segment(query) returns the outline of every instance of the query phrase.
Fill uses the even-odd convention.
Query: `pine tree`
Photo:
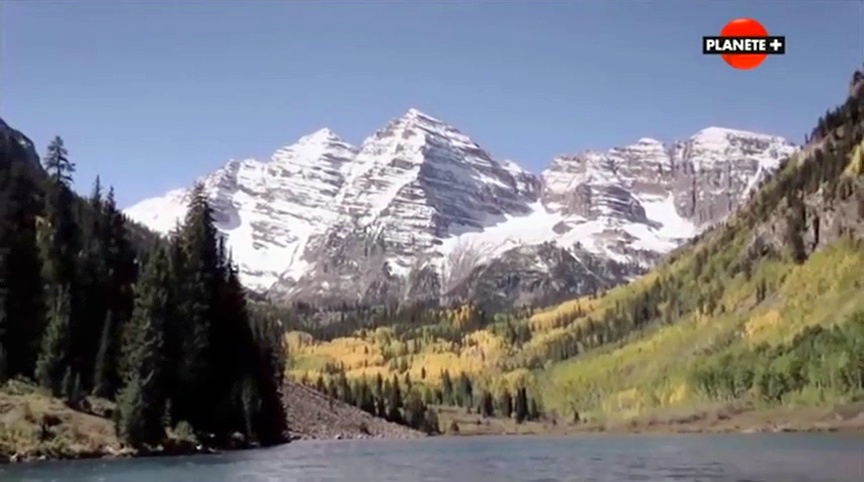
[[[441,379],[443,399],[443,404],[450,405],[454,404],[454,389],[452,381],[449,373],[446,369],[442,373]]]
[[[371,415],[376,415],[376,408],[373,395],[366,378],[363,378],[359,385],[359,407]]]
[[[99,348],[96,357],[94,372],[94,380],[93,395],[106,398],[110,398],[115,394],[117,383],[117,377],[115,361],[114,340],[114,326],[112,314],[110,311],[106,314],[99,343]]]
[[[528,406],[527,393],[525,387],[520,387],[517,391],[514,407],[515,419],[517,423],[521,423],[525,421],[528,415]]]
[[[83,368],[85,358],[93,354],[92,350],[88,350],[88,343],[93,337],[80,327],[83,321],[79,273],[79,256],[81,252],[81,233],[75,216],[76,198],[70,187],[75,167],[68,159],[62,140],[58,137],[50,144],[44,162],[49,175],[45,198],[45,212],[39,235],[43,264],[43,278],[47,286],[62,287],[68,299],[63,303],[68,303],[68,359],[63,362],[77,372]],[[58,294],[60,290],[53,290],[48,293],[50,303],[57,305],[57,301],[50,298]]]
[[[426,407],[419,395],[415,392],[408,392],[405,404],[405,422],[408,426],[422,431],[431,432],[430,428],[426,426]]]
[[[226,435],[241,429],[243,424],[236,420],[233,411],[238,410],[243,413],[243,419],[256,417],[254,413],[246,413],[242,403],[238,403],[233,394],[241,392],[247,380],[256,376],[258,354],[255,340],[250,323],[244,291],[238,277],[236,270],[229,257],[221,269],[223,278],[218,282],[215,315],[211,320],[211,357],[210,364],[214,373],[220,374],[211,387],[221,403],[213,404],[214,418],[218,423],[213,430]]]
[[[49,144],[46,155],[43,160],[43,166],[53,181],[68,186],[72,181],[72,176],[76,169],[75,165],[68,157],[68,152],[61,137],[56,136]]]
[[[394,374],[392,381],[388,405],[387,420],[388,420],[394,423],[403,423],[403,418],[400,410],[401,410],[403,402],[398,377]]]
[[[383,378],[379,371],[376,375],[374,386],[373,393],[376,397],[382,397],[384,393],[383,387],[384,383]]]
[[[117,397],[117,416],[116,427],[118,436],[137,448],[154,445],[160,442],[164,436],[164,428],[162,421],[164,415],[165,395],[161,382],[164,365],[162,350],[163,329],[169,301],[166,287],[168,282],[168,266],[167,257],[163,249],[157,248],[150,257],[136,288],[135,304],[131,319],[125,329],[122,351],[126,366],[124,384]]]
[[[53,296],[54,304],[49,315],[48,325],[42,340],[41,352],[36,363],[35,376],[39,383],[57,396],[61,394],[63,388],[62,383],[65,372],[69,367],[70,335],[70,301],[68,288],[57,289],[57,294]]]
[[[406,392],[411,392],[413,388],[413,384],[409,373],[405,372],[404,380],[404,384]]]
[[[148,404],[147,393],[157,389],[153,373],[142,379],[139,371],[130,374],[123,387],[118,394],[115,428],[118,436],[133,447],[140,448],[154,445],[161,441],[164,435],[164,429],[161,423],[161,417],[154,421],[151,414],[153,410]]]
[[[101,243],[105,251],[105,264],[110,267],[106,283],[106,291],[107,307],[112,312],[117,328],[130,318],[133,304],[133,286],[138,277],[138,270],[135,251],[132,246],[125,218],[116,205],[114,189],[110,188],[108,194],[101,203],[103,221],[101,225]]]
[[[175,407],[180,419],[188,420],[194,427],[212,432],[218,422],[214,417],[215,412],[208,409],[219,394],[217,376],[213,369],[211,325],[217,315],[216,310],[222,262],[219,258],[217,233],[212,216],[212,210],[207,201],[203,186],[198,184],[193,191],[185,220],[176,239],[180,244],[183,255],[183,264],[178,275],[182,292],[178,294],[178,319],[183,319],[179,343],[181,356],[178,362]]]
[[[458,395],[459,401],[459,405],[465,407],[469,407],[473,405],[473,388],[470,380],[465,372],[460,372],[459,387],[459,391]]]
[[[97,177],[91,196],[86,202],[77,203],[79,207],[77,217],[80,226],[81,250],[77,260],[76,275],[76,284],[77,292],[73,294],[73,300],[78,299],[78,309],[73,329],[74,350],[78,353],[78,372],[86,375],[82,381],[90,388],[95,384],[95,365],[102,333],[110,296],[109,279],[111,267],[107,262],[107,252],[103,238],[105,220],[102,210],[102,201],[101,183]]]
[[[508,389],[504,388],[500,396],[500,400],[499,404],[501,413],[503,417],[510,418],[513,412],[513,402],[512,397]]]
[[[485,417],[492,417],[494,414],[494,403],[493,398],[490,392],[484,390],[481,395],[480,409],[480,413]]]
[[[257,364],[255,368],[254,375],[260,402],[260,407],[256,422],[256,435],[260,444],[267,446],[284,442],[288,433],[287,418],[283,401],[284,371],[287,361],[287,349],[284,343],[284,329],[279,323],[268,320],[258,320],[253,323],[257,348]]]

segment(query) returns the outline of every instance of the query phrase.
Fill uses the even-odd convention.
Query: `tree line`
[[[517,423],[539,419],[542,415],[540,405],[535,397],[530,396],[526,387],[520,386],[512,393],[505,387],[496,395],[485,389],[475,389],[475,384],[466,373],[462,372],[454,379],[446,369],[440,373],[440,384],[429,383],[426,379],[425,369],[421,370],[421,380],[413,381],[407,372],[402,379],[395,374],[388,380],[379,373],[371,379],[364,377],[349,380],[343,368],[330,375],[319,374],[314,380],[305,375],[300,378],[301,383],[331,397],[357,407],[372,415],[431,434],[441,433],[437,415],[433,406],[459,407],[486,417],[497,417],[514,418]]]
[[[351,336],[361,330],[374,330],[381,327],[392,328],[395,338],[403,341],[416,338],[418,333],[433,330],[435,335],[442,339],[460,343],[465,334],[507,320],[528,319],[536,309],[529,307],[518,307],[506,312],[494,313],[471,304],[461,304],[450,306],[442,306],[436,301],[427,301],[402,304],[390,304],[370,305],[362,303],[343,303],[337,306],[317,306],[311,303],[298,301],[283,305],[277,305],[260,302],[253,305],[254,310],[283,320],[286,329],[306,332],[319,341],[328,341],[341,337]],[[526,340],[526,334],[521,332],[512,336]]]
[[[237,271],[214,224],[212,211],[200,185],[190,194],[188,215],[166,241],[148,234],[125,218],[116,205],[113,189],[104,192],[98,178],[88,199],[79,198],[71,188],[75,166],[59,136],[50,143],[40,171],[26,164],[24,147],[10,135],[0,137],[0,381],[14,377],[30,379],[73,405],[92,395],[115,401],[114,420],[119,437],[135,448],[155,447],[166,441],[167,433],[182,425],[204,443],[223,444],[240,433],[249,443],[272,444],[284,441],[287,430],[281,391],[285,352],[279,326],[251,318]]]

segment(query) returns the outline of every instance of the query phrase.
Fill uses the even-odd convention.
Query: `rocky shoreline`
[[[330,397],[313,389],[292,381],[287,381],[285,388],[286,411],[292,440],[357,439],[409,439],[427,437],[425,433],[375,417],[360,409]]]
[[[245,443],[240,435],[224,444],[199,443],[172,436],[163,445],[144,452],[127,447],[116,437],[109,410],[82,410],[74,408],[33,386],[19,383],[10,385],[0,391],[0,464],[47,460],[176,456],[219,453],[225,451],[256,448]],[[426,437],[424,433],[375,417],[357,408],[289,380],[284,387],[287,419],[290,432],[287,442],[302,440],[376,439],[404,439]],[[105,409],[110,402],[94,399],[91,404]]]

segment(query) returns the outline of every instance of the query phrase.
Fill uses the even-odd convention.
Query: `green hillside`
[[[863,399],[864,389],[864,164],[864,89],[849,89],[856,94],[818,120],[803,151],[792,158],[725,225],[714,228],[671,255],[663,265],[641,279],[598,296],[574,300],[542,312],[490,316],[470,307],[352,312],[324,328],[298,323],[289,337],[292,375],[299,377],[345,372],[349,378],[406,376],[433,391],[441,388],[441,374],[464,373],[473,380],[472,404],[476,405],[480,390],[495,393],[525,385],[548,414],[605,421],[722,408],[749,409],[798,406],[831,406]]]

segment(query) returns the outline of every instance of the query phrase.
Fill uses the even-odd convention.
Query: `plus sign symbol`
[[[719,36],[726,39],[745,38],[754,39],[765,38],[765,42],[764,46],[773,53],[785,48],[785,42],[782,42],[777,39],[768,39],[769,35],[767,29],[759,22],[751,18],[740,18],[731,21],[724,26]],[[722,54],[723,60],[732,67],[737,69],[744,70],[754,69],[762,64],[767,57],[767,53],[761,53],[757,49],[753,49],[752,53],[726,53]]]

